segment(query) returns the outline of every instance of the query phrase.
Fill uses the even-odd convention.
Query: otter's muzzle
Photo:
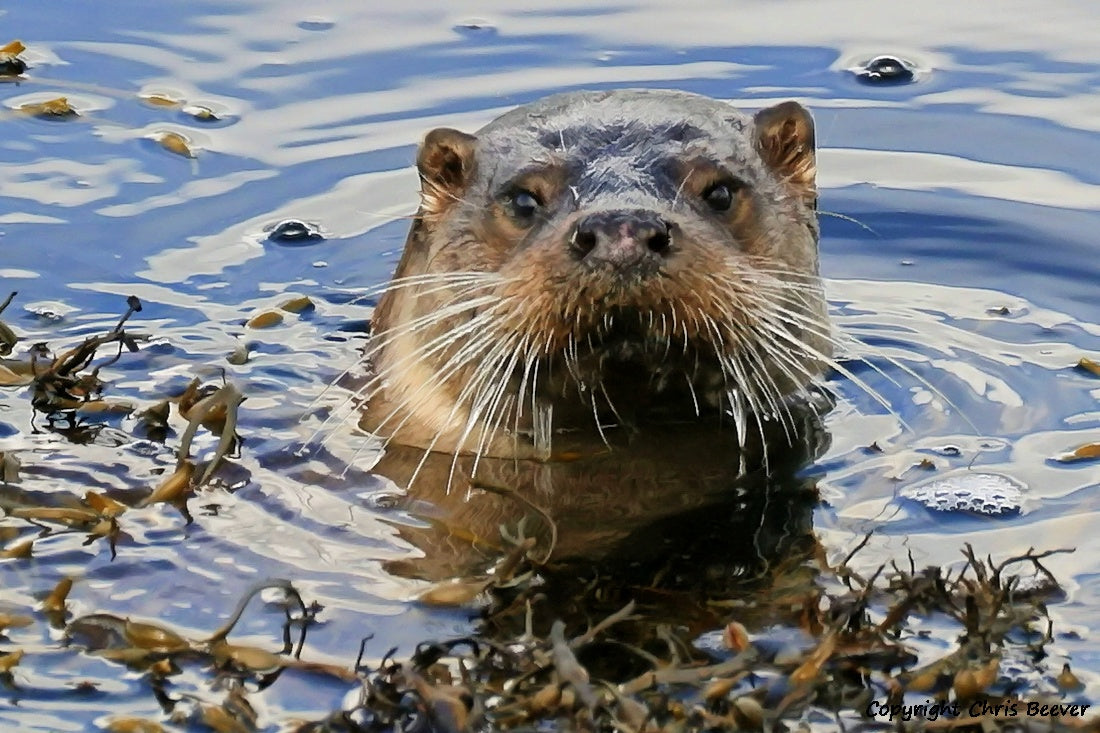
[[[578,221],[569,240],[570,251],[579,259],[589,265],[611,267],[624,273],[655,270],[671,250],[674,226],[656,213],[648,210],[611,210],[591,214]]]

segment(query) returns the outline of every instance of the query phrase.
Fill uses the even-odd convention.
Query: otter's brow
[[[587,157],[595,154],[651,145],[655,142],[666,143],[685,143],[705,137],[707,133],[702,129],[686,121],[677,121],[653,123],[637,120],[623,122],[595,125],[590,124],[547,130],[540,134],[539,143],[547,149]]]
[[[726,161],[715,160],[707,156],[697,155],[687,158],[672,156],[660,159],[658,166],[663,174],[677,181],[683,181],[689,178],[696,184],[703,187],[716,182],[723,181],[743,185],[751,183],[751,176],[744,166],[731,167]]]
[[[569,175],[569,166],[561,162],[550,162],[540,161],[524,167],[496,187],[496,196],[505,197],[514,193],[518,190],[537,190],[560,189]]]

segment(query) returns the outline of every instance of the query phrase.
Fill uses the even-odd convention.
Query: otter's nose
[[[571,249],[578,258],[592,264],[606,264],[622,270],[629,270],[641,266],[657,264],[671,249],[673,225],[654,212],[645,210],[616,210],[595,213],[583,218],[577,223],[570,240]]]

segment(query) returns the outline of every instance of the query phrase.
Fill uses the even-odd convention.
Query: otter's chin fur
[[[675,92],[625,90],[560,94],[510,111],[472,135],[444,128],[429,132],[418,153],[422,200],[393,281],[374,312],[371,348],[373,379],[362,425],[392,442],[443,453],[546,459],[569,445],[645,429],[647,424],[712,419],[732,424],[743,446],[750,418],[793,423],[789,401],[817,378],[830,356],[828,322],[818,274],[814,133],[811,115],[792,101],[748,115],[707,97]]]

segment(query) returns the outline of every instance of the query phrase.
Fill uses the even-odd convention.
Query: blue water
[[[312,407],[340,401],[325,385],[358,361],[369,308],[353,296],[385,281],[397,261],[415,201],[414,146],[426,130],[441,125],[473,130],[503,110],[559,90],[635,86],[692,90],[751,108],[794,97],[815,110],[822,208],[823,216],[822,262],[837,327],[916,371],[937,393],[880,359],[896,384],[866,369],[866,378],[890,403],[893,415],[844,378],[836,381],[843,400],[828,421],[834,444],[814,468],[823,500],[814,517],[818,539],[837,559],[873,530],[866,567],[912,552],[919,564],[956,564],[964,540],[985,556],[1075,545],[1077,553],[1048,561],[1068,593],[1049,610],[1064,634],[1049,646],[1053,675],[1069,660],[1091,694],[1100,692],[1100,657],[1088,626],[1097,609],[1100,545],[1095,532],[1099,465],[1052,463],[1050,457],[1100,438],[1100,380],[1071,368],[1080,357],[1100,355],[1096,232],[1100,230],[1099,64],[1090,7],[1069,2],[1044,5],[1002,2],[995,13],[943,1],[864,11],[854,2],[730,4],[708,0],[674,11],[658,3],[489,2],[474,12],[449,13],[426,1],[377,10],[351,1],[311,4],[275,2],[136,3],[20,3],[0,10],[0,45],[19,37],[31,68],[23,80],[0,83],[0,295],[20,291],[2,318],[30,344],[70,345],[113,326],[133,293],[145,304],[130,325],[153,335],[153,342],[104,371],[109,395],[146,407],[181,390],[193,376],[219,384],[223,371],[246,395],[240,426],[245,446],[223,479],[191,501],[192,524],[166,505],[126,512],[117,557],[80,533],[54,532],[36,541],[33,560],[0,560],[0,611],[29,613],[62,576],[76,576],[69,611],[161,620],[198,638],[221,624],[246,586],[264,577],[286,577],[325,608],[302,656],[349,665],[360,637],[375,633],[369,655],[470,629],[467,614],[424,609],[409,601],[423,584],[390,576],[380,564],[412,553],[385,521],[377,499],[391,488],[356,465],[341,473],[357,444],[349,429],[330,440],[339,461],[304,463],[291,453],[319,427]],[[0,449],[20,456],[24,482],[0,488],[4,501],[97,491],[146,492],[172,467],[182,421],[166,445],[138,440],[133,420],[114,416],[92,444],[73,444],[33,415],[25,389],[0,389]],[[0,638],[0,651],[27,651],[0,703],[0,725],[22,730],[78,730],[116,714],[161,716],[145,685],[121,666],[64,648],[42,620]],[[941,477],[974,467],[1007,475],[1025,486],[1022,510],[997,520],[932,512],[896,497],[900,489],[930,478],[910,467],[931,454]],[[263,694],[259,725],[271,730],[291,716],[318,717],[338,707],[349,686],[292,672]],[[912,85],[861,84],[847,69],[880,53],[897,54],[919,70]],[[259,645],[276,643],[280,609],[257,602],[234,637]],[[308,295],[317,307],[270,329],[248,329],[244,322],[294,295]],[[315,224],[325,237],[299,246],[268,241],[267,229],[290,217]],[[45,121],[13,112],[20,104],[66,95],[81,117]],[[221,119],[208,122],[140,98],[153,93],[213,109]],[[186,669],[175,685],[205,699],[219,699],[201,669]],[[172,130],[192,141],[194,160],[168,152],[152,138]],[[25,521],[7,518],[0,525],[22,539],[36,536]],[[243,367],[224,360],[242,342],[252,351]],[[75,700],[71,689],[87,679],[99,690]],[[202,433],[196,449],[208,457],[217,439]],[[935,452],[947,444],[960,448],[958,458]]]

